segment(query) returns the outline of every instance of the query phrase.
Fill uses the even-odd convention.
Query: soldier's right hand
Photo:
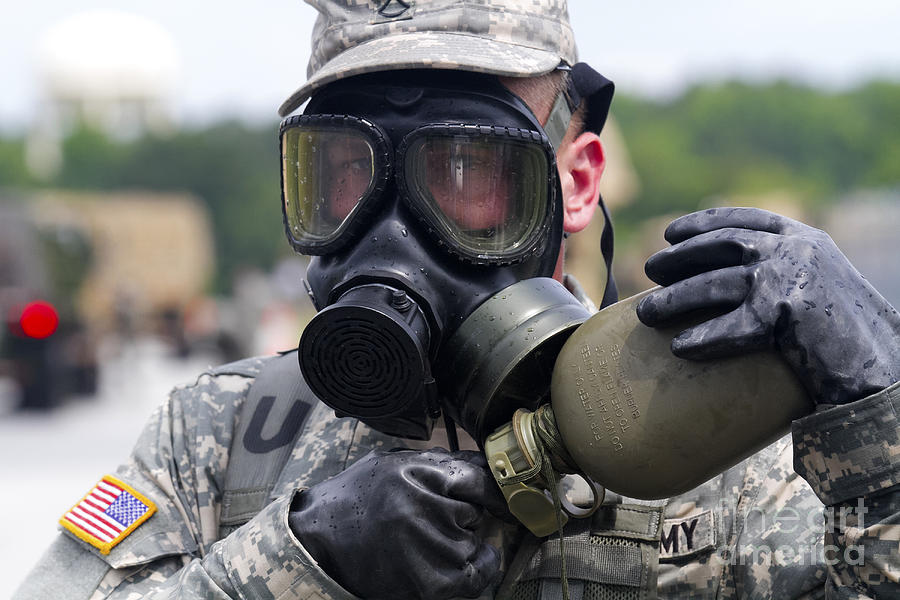
[[[440,599],[458,597],[476,597],[499,576],[499,552],[484,542],[478,532],[487,512],[500,515],[506,512],[505,502],[480,453],[465,451],[451,453],[441,449],[424,450],[373,451],[343,472],[297,495],[291,507],[289,522],[291,529],[324,571],[349,592],[366,599]]]

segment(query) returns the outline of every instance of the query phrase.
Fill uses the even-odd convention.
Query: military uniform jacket
[[[900,598],[900,432],[898,428],[899,385],[848,405],[822,409],[794,423],[791,434],[687,494],[661,502],[638,502],[610,494],[592,520],[573,521],[567,529],[566,551],[571,598],[791,598]],[[303,407],[287,396],[296,430],[292,439],[282,423],[265,421],[272,403],[264,402],[250,415],[244,410],[251,384],[268,358],[256,358],[209,370],[191,384],[176,388],[149,421],[129,460],[114,475],[154,503],[157,512],[106,554],[63,531],[16,594],[15,598],[275,598],[308,599],[353,598],[318,566],[288,527],[288,508],[294,494],[340,472],[373,448],[404,446],[404,441],[385,437],[352,418],[337,419],[321,402]],[[559,598],[559,547],[557,539],[538,540],[518,526],[498,525],[489,538],[501,551],[505,576],[502,588],[489,589],[483,597]],[[268,486],[225,494],[227,468],[240,443],[272,448],[282,443],[287,460]],[[242,504],[263,494],[262,510],[241,511]]]

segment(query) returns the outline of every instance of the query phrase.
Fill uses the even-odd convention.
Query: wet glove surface
[[[488,511],[499,515],[507,511],[505,503],[481,453],[464,451],[450,453],[440,448],[424,451],[400,450],[371,452],[341,473],[299,494],[292,504],[289,519],[290,528],[326,573],[352,594],[365,599],[394,599],[476,597],[499,576],[499,552],[483,541],[478,533]]]
[[[666,287],[648,295],[637,307],[638,318],[648,326],[669,326],[699,311],[715,311],[721,315],[686,329],[672,340],[672,351],[678,357],[701,360],[726,357],[772,348],[782,355],[816,403],[841,404],[863,398],[896,382],[900,373],[900,319],[896,310],[860,275],[825,232],[771,212],[750,208],[720,208],[689,214],[670,223],[664,238],[673,245],[651,256],[644,269],[651,280]]]

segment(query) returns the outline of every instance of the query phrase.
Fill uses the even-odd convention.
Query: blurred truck
[[[92,264],[93,248],[85,233],[67,225],[38,225],[23,198],[3,199],[0,203],[0,307],[6,324],[0,331],[0,373],[12,378],[19,386],[21,407],[37,409],[51,408],[69,394],[92,394],[96,388],[97,374],[96,351],[72,300]]]
[[[123,337],[154,330],[179,317],[184,308],[203,294],[215,268],[210,220],[204,206],[190,195],[141,192],[34,192],[25,194],[0,191],[0,310],[6,322],[0,334],[0,375],[13,379],[18,388],[21,408],[50,409],[73,395],[93,394],[97,385],[99,340],[112,336]]]

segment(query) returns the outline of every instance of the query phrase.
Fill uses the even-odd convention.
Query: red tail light
[[[23,308],[19,320],[19,324],[22,332],[28,337],[37,339],[41,339],[49,337],[56,331],[59,321],[58,313],[54,307],[50,303],[43,301],[35,301],[28,304]]]

